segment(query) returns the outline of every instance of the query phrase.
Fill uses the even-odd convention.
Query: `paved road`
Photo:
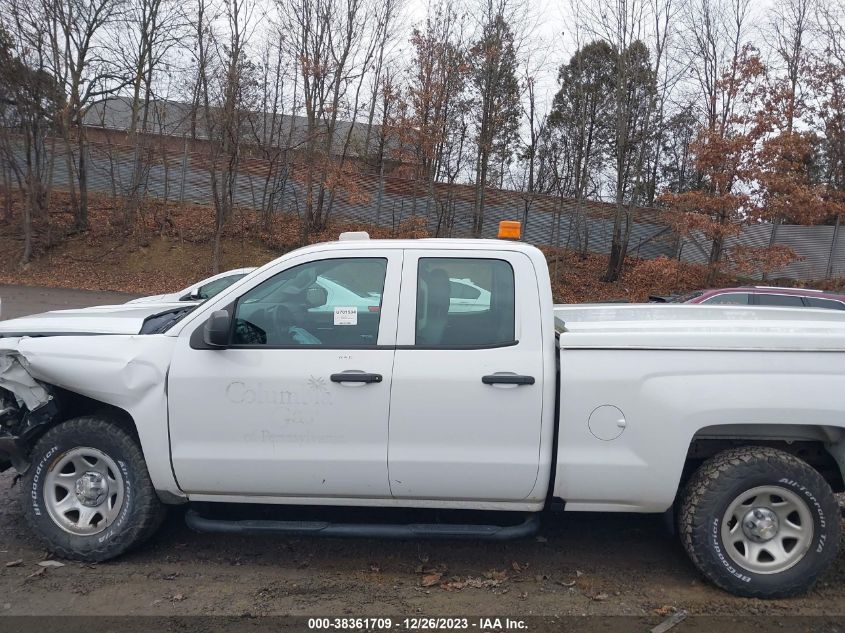
[[[11,285],[0,285],[0,320],[9,319],[56,309],[75,308],[97,305],[123,303],[136,296],[125,293],[78,290],[55,288],[46,288]]]

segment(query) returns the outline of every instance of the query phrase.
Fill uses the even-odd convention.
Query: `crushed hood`
[[[193,304],[175,303],[146,303],[97,306],[86,308],[58,310],[13,319],[0,322],[0,337],[21,336],[38,336],[84,334],[139,334],[146,319],[173,311],[182,310],[193,307]]]

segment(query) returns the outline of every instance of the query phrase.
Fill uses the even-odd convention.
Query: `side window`
[[[716,295],[702,301],[701,304],[714,305],[749,305],[749,293],[726,293],[724,294]]]
[[[832,309],[845,310],[845,304],[839,301],[812,297],[805,297],[808,306],[814,308],[821,308]]]
[[[377,343],[381,303],[388,260],[381,258],[342,258],[309,262],[284,271],[265,281],[240,297],[235,307],[235,324],[232,339],[235,345],[303,346],[348,348],[374,345]]]
[[[789,295],[767,294],[759,293],[757,296],[759,305],[764,306],[797,307],[804,307],[804,306],[801,296]]]
[[[512,343],[515,338],[515,298],[514,275],[511,265],[504,260],[472,258],[420,258],[418,266],[415,340],[416,346],[445,348],[468,346],[494,346]]]

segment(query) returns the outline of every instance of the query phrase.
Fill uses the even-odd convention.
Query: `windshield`
[[[200,286],[195,297],[204,300],[210,299],[229,287],[237,281],[245,277],[247,273],[238,273],[217,279]]]

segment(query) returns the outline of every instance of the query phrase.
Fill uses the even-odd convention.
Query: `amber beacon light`
[[[499,223],[498,238],[501,239],[508,239],[519,240],[521,237],[521,222],[515,221],[504,220]]]

